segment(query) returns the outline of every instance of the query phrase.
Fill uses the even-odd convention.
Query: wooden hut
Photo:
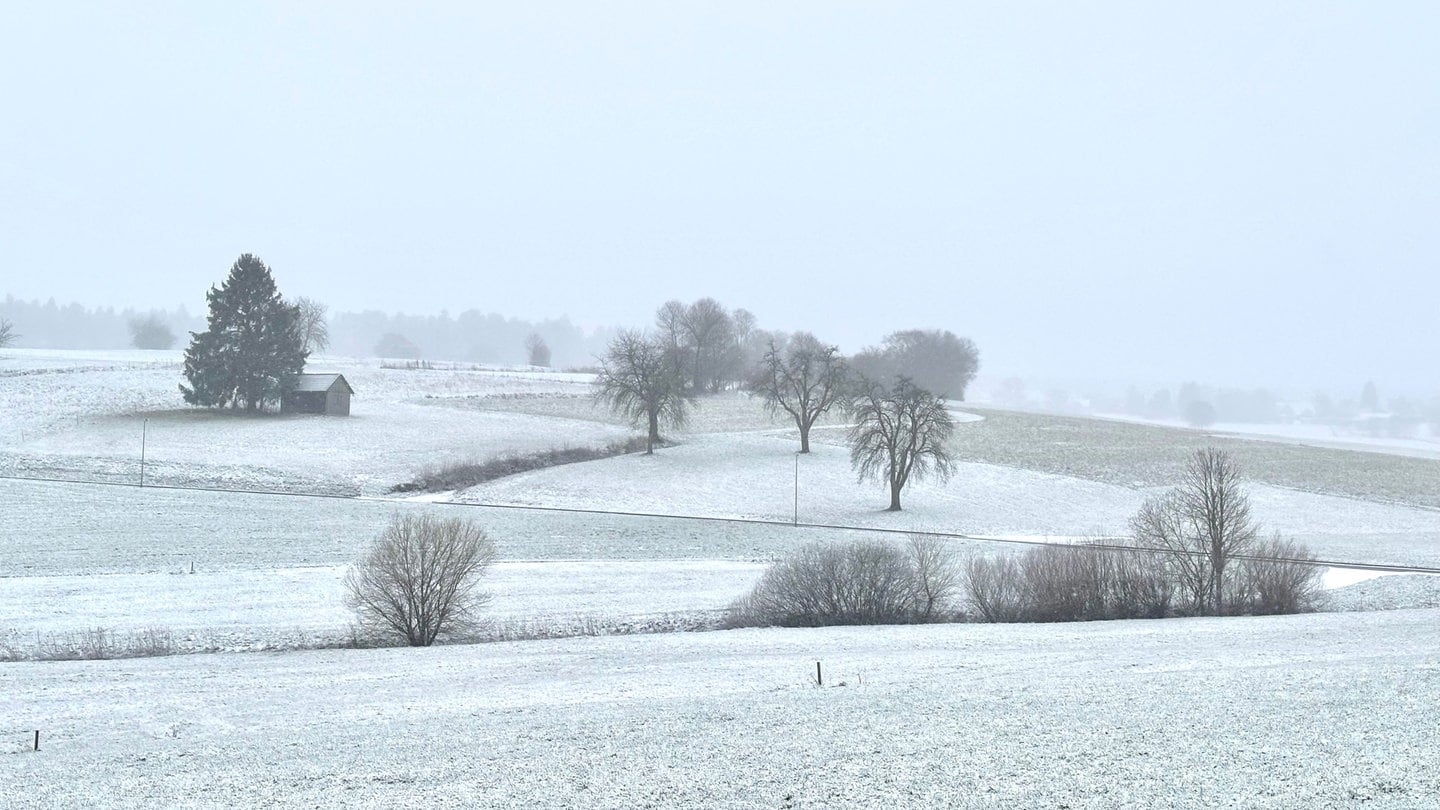
[[[296,376],[293,386],[281,396],[281,413],[302,413],[346,416],[350,415],[350,399],[354,392],[342,374],[315,374],[303,373]]]

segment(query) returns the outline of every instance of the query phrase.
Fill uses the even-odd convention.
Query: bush
[[[1169,611],[1171,591],[1162,560],[1156,555],[1137,551],[1101,549],[1087,543],[1073,546],[1037,546],[1016,557],[978,558],[971,560],[965,571],[968,602],[985,622],[1047,622],[1164,617]]]
[[[1018,561],[1012,556],[994,558],[975,557],[969,560],[964,575],[968,603],[984,622],[1014,622],[1022,620],[1023,611],[1022,582]]]
[[[968,604],[984,622],[1050,622],[1163,617],[1193,614],[1193,607],[1187,599],[1174,600],[1191,578],[1184,563],[1193,560],[1193,553],[1168,549],[1143,550],[1099,548],[1090,543],[1071,546],[1038,546],[1016,556],[972,559],[965,568],[964,579]],[[1314,557],[1302,545],[1276,537],[1258,546],[1254,554],[1239,558],[1227,570],[1227,614],[1286,614],[1314,610],[1319,597],[1323,570],[1313,564]]]
[[[916,623],[954,617],[950,606],[958,579],[950,552],[935,539],[916,536],[906,547],[875,541],[856,541],[842,544],[814,543],[803,547],[770,567],[755,588],[731,607],[731,626],[770,626],[803,627]]]
[[[478,610],[490,597],[477,589],[479,580],[494,558],[494,545],[482,529],[467,520],[436,518],[428,515],[396,515],[365,556],[346,573],[347,605],[356,613],[362,628],[381,637],[401,639],[410,646],[429,646],[443,635],[454,635],[473,629]]]
[[[1237,561],[1238,569],[1232,589],[1234,596],[1231,611],[1262,615],[1292,614],[1314,610],[1321,594],[1323,569],[1313,564],[1315,557],[1303,546],[1293,541],[1281,539],[1278,535],[1259,544],[1251,556]]]

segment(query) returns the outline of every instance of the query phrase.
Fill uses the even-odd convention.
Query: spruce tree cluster
[[[225,281],[207,292],[209,310],[207,331],[191,333],[192,341],[185,353],[184,372],[189,384],[179,386],[186,402],[198,406],[242,408],[250,411],[263,410],[268,403],[278,402],[283,391],[304,368],[307,354],[299,325],[300,308],[286,303],[277,290],[270,270],[261,259],[247,252],[233,264]]]

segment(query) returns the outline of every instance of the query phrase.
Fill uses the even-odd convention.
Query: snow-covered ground
[[[707,610],[741,593],[754,578],[725,567],[766,562],[806,542],[836,536],[824,530],[716,522],[461,507],[347,498],[323,499],[0,480],[0,579],[0,602],[42,598],[53,613],[11,612],[6,632],[32,633],[91,627],[163,627],[179,635],[242,637],[254,643],[331,631],[342,624],[337,570],[352,561],[396,511],[436,509],[476,518],[491,532],[507,565],[528,561],[624,562],[672,573],[679,560],[727,572],[694,599],[678,601],[667,575],[626,579],[624,600],[596,578],[576,577],[596,594],[598,611],[613,616],[662,611]],[[430,463],[613,439],[629,431],[591,400],[587,375],[458,367],[423,370],[382,368],[378,362],[318,357],[312,367],[345,373],[359,391],[351,419],[248,417],[178,408],[179,352],[9,352],[0,359],[0,467],[72,478],[129,481],[138,479],[138,431],[145,428],[148,481],[195,480],[236,488],[321,489],[378,493]],[[797,457],[794,427],[772,420],[747,396],[705,398],[678,445],[649,456],[634,455],[540,470],[490,482],[453,496],[465,502],[789,521],[1042,539],[1072,539],[1123,533],[1130,515],[1155,490],[989,463],[964,463],[949,482],[915,482],[905,491],[905,512],[888,514],[883,486],[855,482],[836,422],[817,429],[813,454]],[[1327,558],[1381,563],[1440,565],[1440,512],[1256,484],[1249,488],[1258,520]],[[1368,586],[1375,604],[1404,604],[1423,597],[1389,594],[1384,584]],[[212,609],[192,613],[205,588],[217,596]],[[125,589],[168,594],[164,599],[124,598]],[[186,597],[185,581],[210,583],[194,598]],[[989,553],[985,545],[956,543],[962,554]],[[171,576],[194,565],[199,580]],[[576,613],[560,599],[556,614]],[[554,586],[537,573],[538,589]],[[976,422],[960,407],[956,419]]]
[[[91,480],[138,482],[143,437],[147,481],[154,483],[379,495],[429,465],[565,447],[601,445],[630,434],[624,427],[595,420],[549,418],[493,411],[460,414],[445,404],[453,397],[577,396],[588,402],[590,375],[514,370],[477,370],[467,367],[410,370],[379,367],[379,362],[320,357],[310,362],[309,370],[343,372],[356,391],[350,419],[307,416],[254,416],[184,407],[177,389],[183,379],[178,352],[52,352],[13,350],[0,359],[0,400],[6,411],[0,418],[0,472]]]
[[[180,651],[287,649],[132,660],[0,664],[0,783],[30,806],[142,805],[653,806],[1331,806],[1371,800],[1382,806],[1433,806],[1440,794],[1432,769],[1440,744],[1422,721],[1440,707],[1440,610],[1047,626],[950,626],[618,636],[413,650],[291,650],[343,640],[351,620],[341,600],[343,571],[395,512],[429,510],[475,518],[494,536],[501,558],[487,577],[493,626],[511,631],[664,627],[668,617],[719,611],[753,584],[768,561],[811,541],[857,533],[726,521],[737,516],[785,523],[797,515],[804,522],[1067,540],[1119,532],[1151,488],[993,463],[963,463],[951,481],[912,484],[902,513],[886,513],[884,488],[855,482],[835,423],[819,430],[814,454],[796,459],[794,429],[767,419],[752,400],[733,395],[705,401],[676,448],[514,475],[457,494],[463,505],[372,498],[316,498],[0,479],[0,644],[11,648],[101,628],[117,635],[159,631]],[[313,369],[344,372],[359,392],[352,419],[234,417],[178,407],[179,353],[5,352],[0,358],[0,471],[90,480],[134,481],[140,428],[146,429],[147,479],[377,495],[427,464],[609,440],[629,431],[591,401],[587,376],[515,370],[385,369],[376,362],[318,357]],[[1249,487],[1257,518],[1328,558],[1440,566],[1440,512],[1259,484]],[[1440,606],[1440,577],[1331,575],[1333,610]],[[705,520],[523,510],[506,505],[688,514]],[[955,540],[957,554],[995,553],[995,545]],[[825,662],[826,689],[807,683],[816,659]],[[38,727],[45,741],[39,753],[17,753]]]
[[[0,745],[17,752],[41,729],[41,751],[0,755],[0,784],[27,807],[125,806],[694,807],[1340,807],[1434,807],[1440,800],[1440,741],[1433,720],[1440,710],[1440,610],[1288,617],[1012,626],[961,625],[747,631],[574,639],[443,648],[202,655],[119,661],[0,665]],[[824,688],[810,680],[822,661]]]
[[[23,651],[46,639],[63,639],[100,628],[120,636],[157,629],[169,635],[178,652],[331,646],[346,640],[354,618],[343,606],[345,567],[334,566],[253,571],[25,577],[0,577],[0,645]],[[674,614],[701,614],[721,611],[753,584],[764,564],[726,561],[581,561],[498,562],[484,576],[484,588],[492,597],[483,614],[501,630],[515,625],[564,631],[570,628],[636,626]]]
[[[1425,433],[1410,437],[1391,437],[1328,425],[1297,423],[1241,423],[1221,422],[1205,428],[1205,432],[1219,436],[1257,440],[1264,440],[1318,447],[1362,451],[1440,460],[1440,437]],[[1154,419],[1124,414],[1097,414],[1095,418],[1129,422],[1140,424],[1189,429],[1191,425],[1180,419]]]

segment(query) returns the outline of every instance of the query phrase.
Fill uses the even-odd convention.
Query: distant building
[[[296,376],[294,387],[282,395],[281,413],[303,413],[348,416],[350,412],[350,398],[355,393],[343,376],[339,374],[315,374],[303,373]]]

